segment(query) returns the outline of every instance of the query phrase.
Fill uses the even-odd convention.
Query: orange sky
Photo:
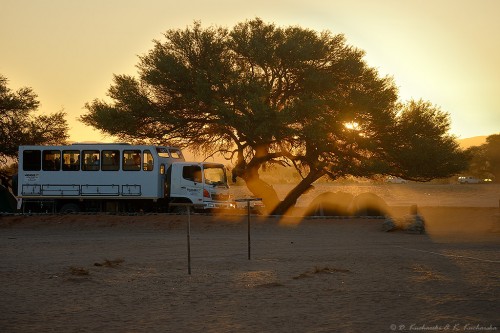
[[[14,90],[24,86],[32,87],[39,97],[42,112],[49,113],[65,109],[71,129],[71,139],[76,141],[99,140],[108,141],[98,133],[75,120],[85,112],[84,104],[96,98],[104,98],[114,74],[135,74],[139,56],[153,47],[152,39],[161,39],[163,31],[172,28],[184,28],[195,20],[200,20],[203,26],[218,25],[230,27],[239,22],[257,17],[281,26],[295,25],[320,31],[329,30],[335,33],[345,33],[348,43],[366,51],[366,59],[369,65],[378,68],[381,74],[393,76],[403,100],[411,98],[429,100],[451,114],[452,132],[462,138],[499,133],[500,126],[500,0],[359,0],[331,1],[313,0],[304,1],[256,0],[251,1],[225,0],[220,1],[122,0],[0,0],[0,73],[8,78],[10,88]]]

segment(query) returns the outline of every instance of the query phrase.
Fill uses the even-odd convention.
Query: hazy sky
[[[85,112],[84,104],[96,98],[104,98],[111,83],[113,74],[135,74],[138,57],[153,47],[152,39],[161,39],[164,31],[173,28],[184,28],[199,19],[204,27],[218,25],[230,28],[237,23],[258,17],[281,26],[295,25],[320,31],[324,30],[345,34],[348,43],[366,51],[366,61],[383,75],[393,76],[404,101],[411,98],[428,100],[452,115],[452,133],[462,138],[500,133],[500,0],[494,0],[288,0],[215,0],[209,1],[133,0],[0,0],[0,73],[7,77],[12,91],[24,86],[32,87],[39,97],[42,112],[49,113],[64,110],[68,115],[71,139],[76,141],[103,140],[99,133],[75,120]]]

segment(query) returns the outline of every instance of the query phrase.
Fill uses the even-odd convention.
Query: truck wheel
[[[76,213],[80,212],[80,209],[78,205],[74,203],[67,203],[62,206],[60,210],[60,213],[67,214]]]
[[[187,207],[183,206],[175,206],[170,208],[170,212],[175,214],[182,215],[186,215],[187,213]]]
[[[169,212],[176,214],[182,215],[186,215],[188,210],[187,206],[175,206],[173,205],[169,207]],[[191,213],[194,213],[195,210],[194,207],[191,207],[190,210]]]

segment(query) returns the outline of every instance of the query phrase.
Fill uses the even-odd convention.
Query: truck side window
[[[23,170],[26,171],[40,171],[41,169],[41,151],[39,150],[27,150],[23,151]]]
[[[140,171],[141,169],[141,151],[139,150],[124,150],[123,153],[123,165],[122,169],[125,171]]]
[[[143,155],[143,170],[146,171],[152,171],[154,166],[154,161],[152,153],[151,154],[150,150],[144,150]]]
[[[119,170],[120,166],[120,152],[117,150],[103,150],[101,153],[101,164],[102,162],[101,169],[104,171],[115,171]]]
[[[202,182],[202,178],[201,167],[196,165],[192,165],[190,166],[184,166],[183,169],[183,178],[194,182]]]
[[[83,161],[82,166],[82,170],[87,171],[98,171],[100,166],[100,160],[99,162],[100,154],[99,150],[85,150],[83,151],[82,152],[82,157]]]
[[[61,156],[61,152],[58,150],[43,150],[42,155],[42,169],[45,171],[59,171],[60,169]]]
[[[78,150],[64,150],[62,156],[63,156],[62,161],[62,170],[65,171],[79,171],[80,169],[80,151]]]

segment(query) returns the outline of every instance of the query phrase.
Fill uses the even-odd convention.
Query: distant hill
[[[487,142],[486,141],[487,136],[476,136],[474,137],[466,138],[457,140],[459,144],[462,149],[466,149],[472,146],[479,146]]]

